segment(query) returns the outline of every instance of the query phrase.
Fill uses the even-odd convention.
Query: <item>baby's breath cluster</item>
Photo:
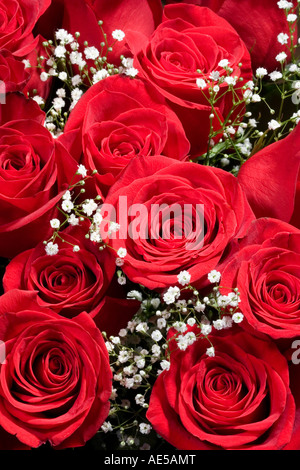
[[[59,248],[57,241],[59,240],[63,243],[67,243],[73,246],[73,251],[77,253],[80,249],[80,245],[74,245],[64,239],[63,231],[67,225],[76,226],[81,223],[88,222],[89,230],[84,237],[99,245],[100,252],[107,246],[100,236],[100,228],[103,218],[101,211],[102,200],[100,194],[93,198],[84,199],[82,197],[85,192],[84,186],[87,180],[97,173],[97,170],[92,171],[90,175],[84,165],[80,164],[76,173],[72,181],[77,177],[78,181],[70,183],[68,188],[63,195],[57,209],[61,217],[59,218],[54,218],[50,220],[50,225],[53,230],[52,236],[47,240],[44,241],[46,253],[51,256],[58,254]],[[111,232],[119,230],[119,225],[113,222],[110,224]],[[124,258],[126,255],[122,252],[120,256]]]
[[[215,330],[230,328],[234,323],[240,323],[243,319],[243,315],[238,310],[240,299],[237,289],[226,295],[220,294],[220,273],[214,270],[208,274],[208,279],[212,285],[211,293],[205,297],[201,297],[199,293],[191,284],[191,274],[187,271],[181,271],[178,276],[178,286],[169,287],[161,296],[152,292],[146,292],[144,287],[128,292],[127,297],[140,302],[140,308],[138,312],[128,323],[126,327],[121,329],[118,335],[109,337],[103,332],[110,358],[113,375],[113,390],[111,398],[111,410],[108,418],[100,430],[103,440],[117,438],[119,449],[150,449],[152,442],[157,447],[159,439],[146,418],[146,414],[152,389],[157,376],[170,368],[175,345],[179,350],[184,351],[196,341],[201,340],[207,341],[206,355],[212,356],[216,354],[211,333]]]
[[[289,32],[282,32],[277,35],[277,41],[282,47],[282,51],[276,54],[275,60],[278,64],[275,70],[269,71],[263,67],[255,69],[253,79],[246,83],[232,75],[233,71],[226,59],[220,61],[216,70],[211,72],[208,78],[203,76],[199,69],[199,78],[195,81],[200,91],[206,98],[211,109],[210,121],[211,125],[207,152],[199,157],[199,160],[209,165],[222,167],[236,175],[242,163],[261,148],[288,135],[298,123],[300,119],[299,105],[300,101],[300,79],[299,43],[296,34],[296,26],[298,18],[298,12],[292,2],[281,0],[276,3],[279,9],[284,10]],[[231,93],[233,106],[223,122],[219,119],[217,111],[219,100],[227,93]],[[218,130],[214,129],[214,121],[218,119]],[[247,111],[239,113],[239,109]],[[205,93],[208,88],[209,94]],[[236,91],[242,92],[237,95]]]
[[[46,57],[40,55],[37,59],[37,67],[40,72],[40,80],[44,82],[55,78],[57,83],[56,94],[47,113],[46,126],[51,133],[56,137],[62,133],[69,114],[76,105],[85,91],[94,84],[112,75],[119,74],[124,74],[130,77],[135,77],[138,72],[133,66],[133,59],[121,56],[119,65],[111,63],[109,58],[115,44],[124,40],[126,34],[118,29],[114,30],[109,38],[103,29],[103,21],[99,21],[98,25],[101,30],[103,39],[97,47],[82,39],[79,31],[73,35],[64,29],[58,29],[53,40],[44,41],[43,45]],[[34,93],[33,99],[42,107],[46,104],[43,98]],[[24,67],[31,68],[30,62],[26,59]]]

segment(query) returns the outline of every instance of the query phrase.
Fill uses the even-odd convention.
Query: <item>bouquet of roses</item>
[[[103,450],[300,450],[300,161],[300,65],[297,34],[298,1],[206,0],[167,1],[149,0],[0,0],[0,246],[1,270],[0,319],[0,448],[4,450],[81,448]]]

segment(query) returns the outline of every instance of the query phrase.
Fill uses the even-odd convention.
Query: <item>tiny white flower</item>
[[[80,251],[80,247],[78,245],[74,245],[73,248],[73,252],[79,252]]]
[[[206,88],[207,85],[204,79],[198,78],[196,80],[196,84],[199,89],[202,89]]]
[[[98,206],[93,199],[87,199],[83,205],[82,203],[82,209],[87,216],[91,216]]]
[[[75,87],[81,84],[82,82],[80,75],[76,74],[78,75],[73,76],[71,80],[73,86],[75,86]]]
[[[209,76],[209,78],[210,78],[215,81],[219,80],[220,76],[220,73],[217,71],[212,71]]]
[[[285,61],[287,57],[287,54],[284,52],[279,52],[281,53],[277,54],[275,58],[276,60],[277,61],[281,63]]]
[[[70,213],[74,207],[74,205],[72,201],[67,199],[63,201],[61,206],[63,210],[64,211],[68,213]]]
[[[66,81],[68,78],[68,76],[66,72],[60,72],[58,76],[58,78],[62,81]]]
[[[252,102],[259,102],[261,101],[261,97],[257,94],[253,94],[252,97]]]
[[[135,331],[146,333],[149,328],[146,322],[142,322],[138,324],[135,329],[137,330]]]
[[[233,77],[229,76],[231,77],[225,77],[224,81],[229,85],[234,85],[232,86],[236,85],[236,79],[237,78]]]
[[[112,234],[113,233],[117,232],[120,228],[120,224],[119,224],[115,222],[110,222],[109,230]]]
[[[77,102],[81,97],[83,93],[83,91],[78,88],[74,88],[76,89],[72,90],[71,95],[72,99]]]
[[[221,277],[221,273],[215,270],[212,270],[208,275],[208,280],[212,283],[218,283],[220,281]]]
[[[216,330],[222,330],[224,327],[224,323],[223,319],[220,319],[213,321],[213,325]]]
[[[116,258],[115,261],[116,266],[121,267],[124,265],[124,260],[120,258]]]
[[[201,333],[205,336],[209,335],[210,334],[212,330],[212,326],[209,324],[205,324],[201,323]]]
[[[87,46],[84,50],[84,52],[86,59],[95,60],[99,57],[100,53],[98,49],[96,47],[92,46],[88,47]]]
[[[54,97],[52,104],[53,102],[53,106],[56,111],[60,111],[65,105],[65,101],[61,98],[60,97],[56,97],[55,99]]]
[[[169,370],[170,366],[170,362],[166,360],[164,360],[160,362],[160,367],[161,365],[162,370]]]
[[[44,72],[43,71],[40,75],[40,80],[44,82],[48,80],[49,76],[48,77],[48,73]]]
[[[297,19],[297,15],[295,14],[288,14],[287,17],[287,21],[291,23],[295,22]]]
[[[59,219],[55,218],[53,219],[51,219],[50,222],[50,226],[55,229],[60,227],[60,223]]]
[[[163,336],[162,335],[160,331],[158,330],[156,330],[151,333],[151,338],[155,341],[157,342],[161,340]]]
[[[195,318],[191,318],[193,317],[189,318],[187,321],[187,324],[190,326],[194,326],[196,322]]]
[[[36,101],[37,104],[41,106],[42,105],[45,103],[44,99],[41,97],[37,95],[32,98],[35,102]]]
[[[57,254],[59,250],[58,247],[59,246],[55,243],[54,245],[53,242],[48,242],[46,246],[45,245],[45,250],[47,254],[47,255],[52,256]]]
[[[215,357],[215,351],[214,347],[209,347],[211,348],[207,348],[206,353],[209,357]]]
[[[64,43],[68,44],[74,40],[74,37],[64,29],[58,29],[55,33],[55,35],[56,39]]]
[[[152,428],[150,424],[142,423],[140,423],[139,426],[139,431],[143,434],[149,434]]]
[[[268,73],[266,69],[262,67],[260,67],[256,69],[256,76],[259,78],[261,78],[267,75]]]
[[[66,48],[62,45],[60,45],[56,47],[54,51],[54,55],[58,58],[62,58],[64,57],[66,53]]]
[[[288,43],[289,37],[289,35],[285,33],[280,33],[279,35],[278,33],[277,39],[279,43],[283,45]]]
[[[125,285],[126,283],[126,277],[122,276],[119,276],[118,279],[118,283],[121,285]]]
[[[84,165],[80,164],[79,166],[78,164],[78,168],[76,173],[82,176],[83,178],[87,176],[87,170]]]
[[[286,0],[279,0],[277,3],[278,7],[281,9],[288,9],[286,10],[293,8],[293,3]]]
[[[93,82],[94,84],[108,77],[109,75],[109,74],[106,69],[104,69],[97,71],[93,76]]]
[[[191,277],[190,273],[188,271],[184,270],[185,271],[181,271],[177,276],[178,281],[180,285],[184,286],[190,283]]]
[[[271,130],[275,130],[281,126],[281,124],[277,121],[273,119],[274,120],[271,120],[268,124],[268,128]]]
[[[272,81],[274,81],[278,80],[282,78],[282,73],[278,71],[274,71],[270,73],[269,76]]]
[[[69,190],[67,190],[62,197],[63,200],[71,200],[71,194]]]
[[[121,41],[125,38],[125,33],[121,30],[114,30],[112,33],[112,35],[113,39],[114,39],[120,42]]]
[[[142,301],[142,295],[139,291],[135,290],[133,290],[127,293],[127,298],[134,298],[140,301]]]
[[[244,317],[242,313],[241,312],[237,312],[232,315],[232,319],[234,323],[238,323],[242,322]]]
[[[104,422],[101,427],[101,430],[105,433],[110,432],[114,429],[113,428],[110,422]]]
[[[145,399],[143,395],[142,394],[138,394],[135,396],[135,400],[136,404],[141,405],[143,405],[145,403]]]
[[[22,61],[25,67],[25,70],[27,68],[31,68],[31,65],[29,60],[26,59],[22,60]]]
[[[125,258],[127,254],[127,252],[126,248],[121,247],[121,248],[118,249],[117,254],[119,258]]]
[[[218,64],[220,67],[225,68],[229,65],[229,63],[228,59],[222,59]]]

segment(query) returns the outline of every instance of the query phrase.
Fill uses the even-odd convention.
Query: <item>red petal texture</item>
[[[298,124],[295,129],[285,138],[266,147],[251,157],[243,164],[238,175],[238,179],[245,192],[256,217],[270,217],[279,219],[288,222],[292,221],[296,226],[300,227],[299,220],[299,187],[300,151],[300,127]]]
[[[265,67],[270,72],[278,68],[278,63],[275,58],[277,54],[283,51],[290,57],[289,44],[283,46],[276,40],[279,33],[289,34],[289,26],[284,11],[277,6],[277,1],[271,0],[265,0],[261,2],[254,0],[187,0],[183,3],[188,3],[210,8],[228,21],[236,30],[244,41],[251,54],[252,65],[254,71],[259,67]],[[294,8],[297,8],[297,1],[293,0]],[[170,0],[166,3],[182,3]],[[297,29],[296,27],[295,37],[297,37]]]
[[[108,415],[112,381],[107,349],[101,334],[90,316],[84,312],[71,320],[60,316],[48,309],[40,307],[37,302],[37,293],[17,290],[12,290],[0,297],[0,337],[6,347],[6,360],[0,366],[0,424],[4,430],[16,437],[19,441],[27,446],[35,448],[47,442],[58,448],[78,447],[84,445],[98,430]]]

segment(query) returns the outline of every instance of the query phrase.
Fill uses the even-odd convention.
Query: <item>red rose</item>
[[[261,66],[267,68],[269,72],[278,68],[278,63],[275,58],[277,54],[283,51],[290,57],[290,40],[287,45],[283,45],[278,42],[277,37],[279,33],[284,33],[290,35],[289,24],[286,19],[285,11],[278,8],[277,1],[271,0],[265,0],[260,2],[253,0],[214,0],[185,0],[185,3],[189,3],[211,8],[216,13],[227,20],[236,30],[244,41],[250,52],[254,71]],[[293,0],[294,9],[297,7],[297,1]],[[177,1],[169,0],[166,3],[177,3]],[[295,33],[295,39],[297,36],[297,29]],[[290,9],[289,13],[293,12]]]
[[[0,92],[1,94],[18,91],[23,91],[25,86],[28,81],[30,77],[29,72],[24,68],[24,64],[15,58],[12,53],[6,50],[2,50],[0,53],[0,75],[1,87]]]
[[[42,306],[48,307],[64,316],[73,317],[84,310],[94,318],[101,310],[101,302],[112,280],[115,270],[115,264],[114,259],[109,250],[99,251],[98,245],[85,238],[88,229],[79,226],[69,228],[60,234],[66,242],[57,241],[60,250],[57,255],[50,256],[45,253],[45,244],[41,243],[34,248],[21,253],[14,258],[8,265],[3,280],[4,291],[15,289],[34,291],[38,292],[37,302]],[[73,245],[78,245],[81,249],[77,252],[73,252]]]
[[[107,231],[106,221],[117,221],[121,228],[109,242],[116,252],[121,248],[125,248],[127,253],[123,270],[133,282],[139,283],[151,289],[164,288],[177,283],[177,276],[181,270],[188,270],[191,275],[191,284],[203,285],[208,272],[215,268],[226,253],[227,246],[235,237],[242,236],[254,217],[246,199],[235,177],[223,170],[187,162],[180,162],[161,156],[149,158],[145,157],[137,157],[131,161],[109,193],[102,208],[102,214],[105,219],[102,225],[103,237]],[[201,218],[202,210],[204,210],[203,223]]]
[[[99,173],[94,177],[99,191],[106,195],[110,186],[114,184],[122,170],[134,156],[150,156],[162,154],[180,160],[186,159],[190,147],[180,122],[177,117],[167,106],[164,99],[149,85],[137,79],[133,80],[123,76],[113,76],[102,81],[91,88],[81,99],[72,112],[65,128],[65,133],[61,139],[67,147],[71,145],[73,155],[77,154],[81,162],[88,168],[97,169]],[[82,155],[80,155],[80,138],[82,134]]]
[[[37,43],[33,34],[33,30],[37,21],[51,3],[51,0],[1,0],[0,4],[1,14],[1,22],[2,24],[0,34],[0,49],[9,49],[16,57],[23,57],[32,51],[33,51]]]
[[[59,142],[55,142],[50,134],[40,122],[40,115],[36,114],[38,121],[30,119],[32,114],[19,116],[20,110],[16,109],[16,120],[7,122],[0,127],[0,229],[0,256],[10,258],[23,251],[34,246],[48,235],[50,231],[49,221],[56,211],[55,207],[77,169],[76,163],[63,146]],[[30,113],[35,109],[32,105],[28,105]],[[12,103],[18,104],[20,100],[12,99]],[[8,111],[3,111],[13,115],[13,110]],[[7,103],[2,108],[8,107]],[[25,104],[21,109],[26,109]]]
[[[283,222],[272,219],[264,218],[253,222],[248,233],[239,243],[237,252],[225,265],[222,271],[222,277],[221,284],[227,287],[238,287],[241,300],[239,307],[245,317],[244,327],[256,332],[266,334],[275,339],[295,337],[299,335],[300,325],[300,230]]]
[[[140,72],[147,79],[169,100],[170,104],[181,120],[192,146],[192,155],[204,153],[207,149],[207,143],[210,130],[210,120],[215,131],[220,129],[220,121],[227,117],[233,106],[233,96],[232,92],[223,93],[229,88],[227,82],[211,78],[211,72],[217,72],[225,80],[228,74],[223,67],[219,66],[220,60],[228,60],[228,66],[232,68],[231,78],[236,76],[235,92],[237,97],[242,98],[242,87],[252,78],[250,56],[245,45],[236,32],[228,22],[208,9],[193,5],[182,4],[180,5],[169,5],[164,8],[162,23],[158,26],[146,45],[143,47],[128,35],[128,41],[135,55],[134,65]],[[214,109],[214,117],[211,121],[209,116],[212,112],[209,90],[212,86],[207,83],[218,84],[220,88],[218,97]],[[239,106],[231,116],[232,122],[244,110]],[[206,80],[206,85],[201,91],[197,85],[197,79]]]
[[[215,351],[215,357],[208,357],[206,350],[209,344],[204,340],[198,339],[184,351],[178,349],[171,352],[170,369],[159,374],[152,390],[147,417],[158,434],[178,449],[191,450],[280,450],[291,440],[295,418],[295,403],[289,387],[289,371],[287,362],[273,342],[259,339],[245,332],[230,330],[226,336],[215,334],[211,337]]]
[[[251,206],[254,212],[257,217],[270,217],[279,219],[292,224],[300,228],[300,213],[299,209],[300,201],[300,154],[299,150],[300,140],[300,124],[299,123],[293,131],[287,137],[264,148],[250,158],[242,165],[238,175],[238,179],[244,190]]]
[[[60,316],[48,309],[40,307],[36,301],[37,293],[13,290],[0,297],[0,312],[2,320],[0,326],[0,339],[5,343],[6,361],[0,365],[0,424],[4,430],[18,438],[21,442],[30,447],[35,448],[47,442],[60,448],[83,446],[99,429],[109,413],[109,402],[112,386],[112,375],[110,369],[108,354],[102,335],[89,315],[84,312],[71,320]]]

